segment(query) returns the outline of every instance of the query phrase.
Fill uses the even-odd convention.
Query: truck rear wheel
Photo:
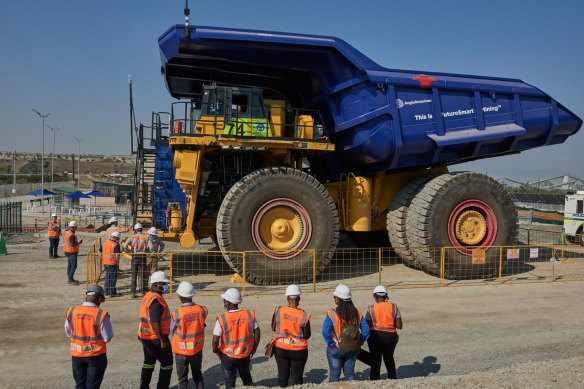
[[[239,274],[243,273],[243,256],[237,252],[246,251],[245,278],[252,283],[265,285],[310,282],[313,277],[313,249],[322,251],[316,251],[316,275],[320,274],[330,262],[338,242],[339,232],[339,221],[336,207],[327,191],[314,177],[295,169],[279,167],[258,170],[244,177],[231,188],[223,200],[217,219],[217,236],[219,246],[227,263]]]
[[[426,182],[435,177],[435,173],[414,179],[400,189],[392,200],[387,215],[387,230],[392,248],[401,258],[404,264],[408,266],[416,266],[415,259],[408,242],[406,232],[407,228],[406,223],[408,209],[412,200]]]
[[[517,241],[518,229],[518,215],[512,198],[499,182],[485,175],[470,172],[440,175],[427,182],[412,201],[407,216],[407,238],[416,260],[424,270],[436,274],[440,273],[441,247],[447,247],[444,251],[444,277],[455,279],[488,277],[498,274],[499,262],[499,249],[493,246],[515,245]],[[473,250],[484,250],[484,255],[478,255],[473,259]]]

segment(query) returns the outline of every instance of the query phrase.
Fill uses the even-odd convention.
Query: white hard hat
[[[155,227],[151,227],[148,231],[149,234],[152,235],[157,235],[157,229]]]
[[[299,287],[297,285],[293,284],[291,285],[289,285],[286,290],[286,296],[292,296],[297,297],[295,296],[300,296],[301,292]]]
[[[117,217],[114,216],[110,218],[109,223],[111,223],[118,222],[118,221]]]
[[[163,271],[157,271],[153,273],[150,278],[150,284],[156,283],[158,282],[165,283],[169,283],[169,281],[170,281],[166,275]]]
[[[74,220],[73,220],[69,222],[69,227],[77,227],[77,222]]]
[[[142,224],[140,223],[136,223],[134,227],[134,230],[139,230],[143,229]]]
[[[242,298],[240,292],[235,288],[230,288],[223,294],[221,296],[223,299],[228,301],[232,303],[233,304],[239,304],[242,302]]]
[[[55,213],[54,213],[50,216],[52,217],[56,217],[59,216]]]
[[[376,286],[373,292],[375,294],[385,296],[388,294],[386,288],[382,285]]]
[[[113,237],[120,238],[120,232],[116,231],[114,231],[111,236]]]
[[[189,298],[194,296],[195,295],[195,291],[194,287],[191,283],[182,281],[177,290],[177,294],[182,297]]]
[[[349,287],[343,284],[339,284],[336,288],[333,294],[335,296],[343,300],[350,300],[352,297],[351,291]]]

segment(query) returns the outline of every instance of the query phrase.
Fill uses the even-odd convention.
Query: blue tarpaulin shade
[[[45,190],[38,189],[38,190],[25,194],[28,195],[32,195],[36,196],[43,195],[57,195],[57,193],[44,189]]]
[[[78,198],[76,199],[83,198],[92,198],[86,194],[85,194],[80,191],[75,191],[75,192],[65,195],[65,197],[70,198]]]
[[[105,194],[97,190],[93,190],[93,191],[86,193],[86,195],[91,196],[98,197],[102,197],[106,196]]]

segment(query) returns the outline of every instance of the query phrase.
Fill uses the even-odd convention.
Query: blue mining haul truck
[[[153,223],[162,228],[161,237],[191,248],[199,238],[213,237],[228,264],[241,275],[244,271],[241,251],[256,252],[246,256],[245,278],[260,285],[312,281],[314,252],[317,276],[328,266],[339,240],[339,231],[373,234],[383,232],[404,263],[438,275],[440,271],[440,247],[453,247],[444,253],[445,276],[453,279],[489,277],[498,269],[499,246],[516,244],[519,220],[512,198],[496,180],[474,172],[449,172],[446,166],[461,162],[515,153],[537,147],[561,143],[579,130],[583,121],[543,91],[516,79],[385,69],[339,38],[332,37],[224,28],[175,25],[159,37],[163,76],[171,96],[178,99],[170,110],[164,158],[172,153],[174,177],[167,185],[181,187],[181,195],[170,195]],[[473,260],[474,250],[482,250],[480,260]]]

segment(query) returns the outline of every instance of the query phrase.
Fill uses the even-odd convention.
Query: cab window
[[[262,102],[261,98],[259,94],[252,94],[252,118],[264,118],[266,117],[263,106],[262,107]]]
[[[204,93],[208,94],[207,105],[207,115],[216,116],[223,116],[224,112],[224,90],[210,90]]]
[[[584,214],[584,200],[577,200],[577,206],[576,213],[582,214],[583,212]]]
[[[249,116],[249,110],[248,95],[244,94],[233,94],[232,99],[232,115],[242,117],[242,116],[247,117]]]

